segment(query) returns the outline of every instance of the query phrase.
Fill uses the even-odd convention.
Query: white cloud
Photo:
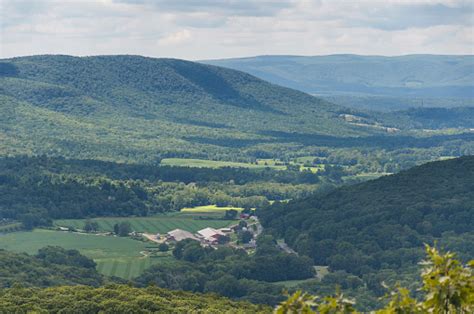
[[[267,54],[298,54],[309,55],[339,53],[376,54],[391,55],[417,53],[472,54],[474,45],[473,27],[474,12],[474,2],[470,0],[358,0],[287,0],[123,0],[0,0],[0,57],[52,53],[80,55],[111,54],[137,54],[161,57],[173,57],[189,59],[205,59]]]
[[[191,32],[185,29],[177,32],[172,33],[158,40],[159,45],[166,45],[164,46],[170,45],[174,45],[181,44],[191,38]]]

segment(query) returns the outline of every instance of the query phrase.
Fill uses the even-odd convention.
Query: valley
[[[388,291],[381,282],[393,285],[400,282],[414,293],[420,287],[418,263],[423,259],[423,243],[437,244],[444,250],[456,250],[462,263],[469,261],[474,253],[467,243],[473,241],[472,190],[474,142],[474,111],[470,108],[413,108],[408,110],[370,111],[365,108],[349,108],[306,93],[275,85],[243,72],[184,60],[121,56],[72,57],[47,55],[0,59],[0,265],[11,267],[10,258],[26,260],[12,272],[0,270],[1,287],[12,289],[15,283],[50,289],[60,296],[65,285],[88,285],[100,289],[144,291],[154,286],[171,290],[193,292],[185,298],[211,298],[222,309],[233,302],[249,309],[267,311],[287,298],[281,291],[302,291],[328,296],[339,286],[345,295],[359,299],[357,309],[368,312],[385,304],[380,298]],[[32,284],[22,275],[31,271]],[[55,272],[45,271],[49,264]]]

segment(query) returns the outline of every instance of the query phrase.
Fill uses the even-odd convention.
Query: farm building
[[[219,230],[212,228],[209,227],[198,231],[198,235],[208,242],[214,244],[218,242],[219,238],[225,236],[225,233]]]
[[[173,230],[168,232],[166,237],[167,239],[167,241],[173,241],[178,242],[183,240],[188,239],[198,240],[193,234],[187,231],[180,229],[175,229]]]

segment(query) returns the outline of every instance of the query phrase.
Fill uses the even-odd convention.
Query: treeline
[[[473,278],[474,260],[469,261],[465,266],[455,258],[455,254],[449,252],[444,254],[440,253],[436,248],[426,246],[427,259],[422,262],[423,268],[421,275],[422,284],[419,289],[423,294],[413,299],[410,290],[399,285],[388,287],[384,305],[378,307],[370,312],[378,314],[399,313],[474,313],[474,282]],[[359,313],[356,309],[358,308],[360,299],[349,299],[339,291],[324,298],[314,296],[298,291],[279,305],[274,312],[278,314],[295,313],[295,308],[299,312],[308,314],[325,313]]]
[[[274,239],[270,236],[258,237],[256,253],[250,256],[244,251],[227,247],[221,247],[217,249],[201,247],[198,242],[191,240],[180,241],[173,250],[173,254],[178,261],[171,263],[154,265],[134,280],[140,286],[147,286],[151,284],[166,288],[178,290],[186,290],[196,292],[211,292],[238,300],[247,300],[255,303],[276,305],[281,300],[283,287],[271,283],[279,281],[305,279],[315,277],[311,259],[293,254],[284,253],[277,248]]]
[[[474,248],[462,244],[474,231],[474,193],[474,157],[463,157],[456,159],[431,163],[394,175],[352,186],[340,188],[324,196],[316,196],[286,204],[280,203],[258,211],[261,222],[268,231],[282,237],[297,251],[311,257],[317,265],[327,265],[334,271],[341,271],[358,276],[373,291],[383,293],[378,274],[387,269],[398,270],[405,269],[419,261],[423,253],[419,248],[425,241],[431,243],[438,239],[449,247],[452,243],[466,256],[474,256]]]
[[[318,188],[319,177],[309,172],[237,169],[233,168],[213,169],[116,164],[110,162],[70,160],[59,158],[37,157],[0,158],[0,217],[21,221],[26,228],[50,224],[52,219],[65,218],[84,218],[100,216],[144,216],[162,212],[179,210],[184,207],[189,207],[213,204],[224,206],[234,206],[250,208],[266,206],[270,200],[281,200],[310,195]]]
[[[0,250],[0,288],[8,288],[12,287],[16,284],[23,286],[29,286],[44,287],[66,285],[80,285],[99,286],[105,283],[105,279],[96,270],[96,263],[91,259],[82,255],[76,250],[68,250],[58,247],[46,247],[39,250],[36,255],[29,255],[22,253],[15,253],[3,250]]]

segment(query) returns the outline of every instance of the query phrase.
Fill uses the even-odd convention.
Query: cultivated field
[[[198,213],[190,215],[182,215],[178,214],[174,215],[167,215],[147,217],[117,217],[95,218],[90,220],[98,223],[100,231],[112,231],[115,224],[125,221],[128,221],[131,225],[133,231],[151,233],[165,233],[177,228],[189,231],[194,233],[195,232],[206,227],[219,228],[226,227],[236,222],[231,220],[194,219],[200,215]],[[85,219],[69,219],[65,220],[55,220],[54,223],[56,226],[67,227],[71,227],[77,229],[82,229],[86,221]],[[206,216],[204,212],[202,216]]]
[[[120,277],[126,279],[132,278],[140,274],[145,269],[151,265],[172,258],[170,257],[163,257],[155,258],[147,257],[143,252],[152,244],[125,238],[84,234],[45,230],[36,230],[29,232],[19,232],[11,233],[0,236],[0,248],[12,251],[34,254],[41,248],[49,245],[54,246],[60,246],[67,249],[77,249],[83,254],[93,259],[97,264],[98,271],[105,275]]]
[[[240,212],[244,209],[240,207],[219,207],[215,205],[207,205],[205,206],[198,206],[189,208],[185,208],[181,209],[180,213],[211,213],[211,214],[215,213],[219,213],[223,215],[225,211],[230,210],[236,210]]]
[[[257,169],[269,168],[277,170],[286,170],[288,166],[283,165],[281,161],[272,159],[260,159],[255,163],[232,162],[224,161],[217,161],[196,159],[176,158],[166,158],[161,161],[161,165],[172,166],[190,167],[207,168],[220,168],[227,167]],[[315,173],[321,170],[324,170],[324,165],[318,165],[307,167],[302,166],[304,163],[312,161],[315,157],[299,157],[289,163],[291,165],[299,165],[301,171],[305,170],[309,170]]]
[[[188,167],[211,168],[236,167],[234,168],[252,168],[256,169],[269,168],[280,170],[285,170],[287,166],[281,165],[275,165],[274,162],[267,162],[262,160],[258,161],[258,164],[237,162],[219,161],[206,160],[196,159],[174,158],[166,158],[161,161],[161,165],[174,166]]]

